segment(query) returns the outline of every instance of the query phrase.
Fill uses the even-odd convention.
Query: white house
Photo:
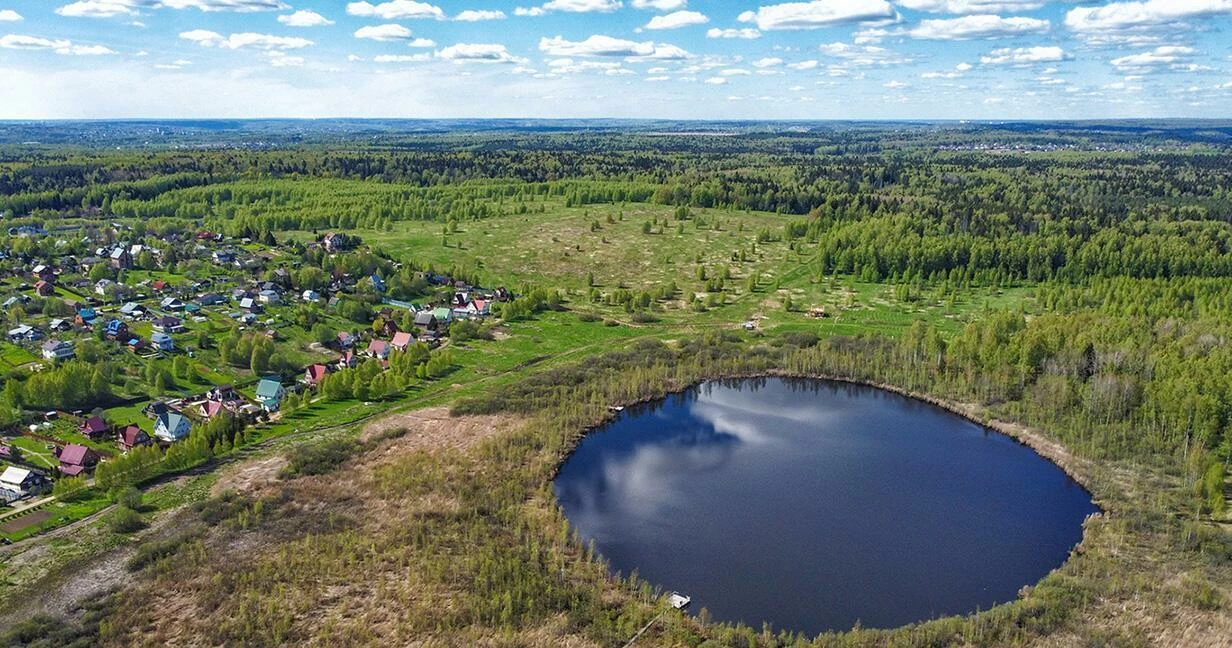
[[[50,360],[66,360],[74,357],[75,353],[73,345],[67,341],[59,340],[48,340],[42,346],[42,354],[45,359]]]
[[[159,414],[155,423],[155,437],[162,441],[171,442],[177,441],[187,437],[191,429],[191,423],[186,417],[177,412],[166,410]]]
[[[37,471],[9,466],[0,475],[0,499],[13,500],[24,496],[43,492],[49,484],[47,478]]]
[[[150,339],[151,343],[159,350],[169,352],[174,350],[174,343],[171,335],[163,332],[154,332]]]
[[[306,302],[314,302],[319,301],[320,295],[316,291],[310,290],[305,290],[302,294],[302,300]]]

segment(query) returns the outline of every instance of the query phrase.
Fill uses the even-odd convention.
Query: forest
[[[376,137],[323,127],[306,141],[281,142],[281,126],[267,123],[271,146],[93,148],[79,144],[0,145],[0,268],[14,285],[34,260],[92,253],[82,237],[140,240],[159,253],[128,271],[170,278],[235,275],[189,255],[195,241],[227,236],[281,260],[258,278],[284,282],[291,293],[335,290],[343,277],[368,277],[327,303],[286,308],[288,345],[235,327],[210,329],[198,346],[203,358],[138,368],[125,358],[67,361],[39,373],[7,366],[2,399],[12,424],[45,408],[114,407],[147,388],[172,395],[215,360],[234,374],[295,373],[342,328],[412,330],[414,313],[395,310],[437,294],[439,276],[513,293],[485,319],[454,323],[442,348],[414,343],[382,362],[371,358],[328,374],[312,392],[290,396],[286,425],[247,431],[230,418],[217,419],[163,456],[143,449],[102,462],[94,476],[125,524],[94,522],[92,547],[57,548],[60,556],[125,565],[118,587],[90,592],[67,614],[34,609],[22,598],[67,578],[57,565],[5,564],[8,589],[0,589],[0,643],[16,645],[371,644],[427,639],[432,644],[620,646],[654,618],[645,646],[1219,645],[1232,637],[1232,281],[1232,149],[1218,128],[1192,130],[1186,125],[953,125],[741,126],[720,135],[645,127],[405,132],[390,124],[367,124]],[[1089,489],[1105,513],[1087,522],[1083,544],[1065,564],[1003,606],[893,629],[854,629],[809,638],[789,629],[725,623],[665,609],[657,584],[609,571],[603,557],[578,539],[553,499],[550,480],[582,436],[612,417],[612,408],[652,400],[708,379],[769,375],[824,377],[883,386],[1012,430]],[[227,491],[231,471],[249,461],[274,466],[267,481]],[[336,230],[357,236],[358,249],[328,253],[321,237]],[[436,424],[486,432],[433,445]],[[4,316],[14,324],[29,313],[60,308],[37,300]],[[167,596],[183,604],[174,611],[148,603]]]

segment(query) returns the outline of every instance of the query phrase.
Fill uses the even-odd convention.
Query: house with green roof
[[[447,324],[453,321],[453,312],[451,308],[447,307],[438,307],[432,311],[435,318],[438,323]]]
[[[256,393],[256,399],[265,411],[269,412],[278,411],[281,401],[285,395],[285,389],[277,377],[264,377],[258,382]]]

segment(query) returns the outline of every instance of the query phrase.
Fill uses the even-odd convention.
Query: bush
[[[63,477],[55,481],[52,493],[57,499],[63,502],[70,502],[79,500],[84,498],[89,494],[90,490],[87,486],[85,477]]]
[[[583,312],[577,314],[577,319],[582,322],[590,323],[594,322],[598,322],[602,320],[601,316],[595,313],[589,312]]]
[[[135,532],[145,527],[145,523],[138,512],[126,506],[119,506],[109,517],[108,522],[109,526],[113,532],[126,534]]]
[[[182,546],[195,539],[196,533],[190,533],[159,541],[145,542],[137,546],[136,552],[126,565],[128,571],[135,572],[161,559],[175,554]]]
[[[283,478],[324,474],[336,468],[358,451],[359,447],[358,442],[347,439],[332,439],[323,442],[302,444],[294,447],[289,454],[289,464],[282,472]]]
[[[635,323],[650,323],[657,322],[658,318],[654,315],[645,311],[635,311],[631,316],[631,320]]]
[[[129,486],[113,493],[113,501],[123,507],[136,511],[141,511],[143,504],[143,495],[140,490],[132,486]]]
[[[620,325],[618,321],[610,319],[604,320],[604,325],[608,327],[615,327]]]

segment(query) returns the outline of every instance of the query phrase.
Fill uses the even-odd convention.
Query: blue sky
[[[1161,117],[1232,117],[1232,0],[1154,0],[1103,2],[1064,0],[828,0],[782,3],[739,0],[541,0],[537,3],[484,0],[328,2],[313,0],[0,0],[0,118],[231,117],[578,117],[852,119],[971,119]]]

